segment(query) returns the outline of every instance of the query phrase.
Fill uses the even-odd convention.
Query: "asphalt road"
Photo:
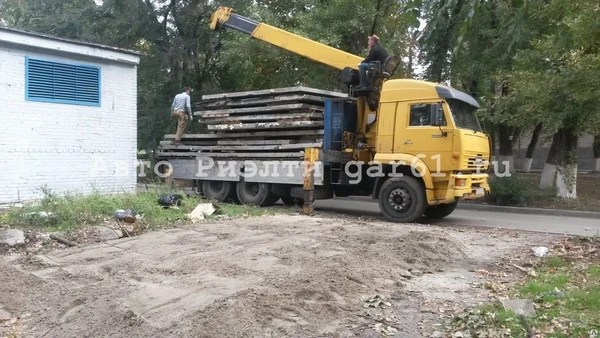
[[[451,225],[499,228],[540,232],[587,236],[600,235],[600,219],[559,216],[539,215],[503,212],[471,210],[461,207],[459,202],[459,207],[449,216],[443,219],[433,219],[423,218],[419,223],[428,224]],[[319,200],[314,202],[315,210],[337,212],[348,214],[369,216],[384,219],[379,209],[377,202],[369,199],[364,200],[348,199],[331,199],[329,200]]]

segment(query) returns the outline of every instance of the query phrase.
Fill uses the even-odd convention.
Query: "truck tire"
[[[431,206],[428,206],[424,212],[425,215],[430,218],[434,218],[438,219],[443,218],[448,216],[456,209],[458,202],[459,201],[455,201],[455,202],[448,204],[443,204]]]
[[[272,206],[278,201],[280,197],[271,191],[271,184],[264,183],[248,182],[242,181],[237,183],[237,187],[236,189],[238,200],[243,204],[261,206]]]
[[[202,193],[205,198],[209,200],[215,200],[221,202],[226,202],[228,201],[237,202],[237,197],[235,191],[235,182],[221,181],[209,181],[207,180],[202,182]]]
[[[427,205],[426,200],[425,190],[422,184],[416,178],[409,176],[402,176],[404,177],[391,178],[384,182],[378,194],[378,202],[381,211],[386,218],[391,221],[403,223],[410,223],[415,221],[420,218],[423,214]]]
[[[195,193],[199,196],[203,198],[207,197],[204,195],[203,186],[203,181],[199,180],[195,180],[195,184],[194,193]]]

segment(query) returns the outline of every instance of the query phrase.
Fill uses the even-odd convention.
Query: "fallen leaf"
[[[364,305],[362,306],[366,308],[369,307],[377,308],[379,307],[383,308],[390,307],[392,303],[387,302],[382,296],[378,295],[375,296],[367,300]]]
[[[393,335],[398,332],[398,330],[390,326],[385,326],[381,323],[377,323],[374,327],[375,331],[376,331],[386,336]]]

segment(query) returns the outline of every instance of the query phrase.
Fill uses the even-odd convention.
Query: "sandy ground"
[[[21,332],[28,337],[206,337],[380,337],[375,324],[382,323],[397,330],[396,337],[427,337],[439,328],[436,324],[445,313],[475,305],[488,299],[487,289],[479,287],[483,277],[474,270],[484,269],[505,254],[549,243],[557,236],[501,230],[398,224],[347,217],[339,221],[325,215],[310,217],[292,214],[205,223],[178,229],[146,233],[140,236],[73,248],[56,250],[43,254],[0,256],[0,307],[14,315],[24,316]],[[389,304],[365,301],[378,295]]]

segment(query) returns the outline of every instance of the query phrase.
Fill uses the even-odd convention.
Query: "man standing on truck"
[[[176,117],[178,121],[175,142],[177,144],[181,143],[181,138],[187,124],[188,120],[188,116],[186,112],[189,114],[189,121],[193,120],[191,105],[190,93],[191,89],[190,87],[185,87],[182,93],[177,94],[174,99],[172,104],[171,111],[171,116]]]
[[[368,39],[368,44],[370,48],[370,51],[368,55],[359,65],[359,81],[360,79],[359,87],[366,87],[367,83],[366,78],[366,71],[369,67],[369,63],[375,61],[379,61],[382,67],[384,65],[386,60],[388,59],[389,55],[385,48],[380,44],[380,40],[378,36],[373,34]]]

